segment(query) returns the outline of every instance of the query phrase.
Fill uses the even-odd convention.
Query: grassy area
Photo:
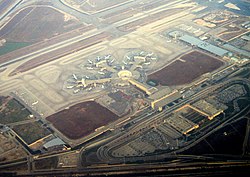
[[[29,123],[17,125],[13,127],[13,130],[28,144],[30,144],[52,133],[50,131],[45,128],[38,122],[31,122],[33,123]]]
[[[13,51],[27,46],[31,44],[32,43],[28,43],[22,42],[23,43],[19,42],[21,43],[15,42],[6,42],[8,43],[4,44],[4,46],[0,47],[0,55],[4,55],[5,54]]]
[[[28,120],[31,113],[22,105],[19,102],[12,98],[11,100],[9,97],[1,97],[0,100],[1,105],[0,108],[0,123],[3,124],[7,124],[21,121]]]

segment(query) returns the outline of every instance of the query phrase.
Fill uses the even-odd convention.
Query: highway
[[[148,175],[159,174],[164,174],[164,176],[171,176],[187,175],[191,174],[196,175],[204,175],[209,173],[212,174],[219,173],[230,174],[234,174],[237,169],[244,170],[239,172],[243,173],[248,169],[250,164],[246,162],[237,161],[233,162],[212,161],[210,162],[202,162],[188,161],[184,160],[182,161],[174,161],[171,163],[158,163],[136,164],[132,164],[110,165],[99,165],[81,169],[56,170],[46,171],[39,170],[27,175],[27,176],[40,175],[38,176],[55,175],[65,175],[69,174],[77,176],[81,175],[82,176],[88,176],[90,173],[95,176],[99,175],[112,176],[110,175],[121,176],[136,175],[136,174],[140,175],[141,174]]]

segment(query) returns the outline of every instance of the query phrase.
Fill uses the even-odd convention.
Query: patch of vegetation
[[[31,122],[33,123],[29,123],[17,125],[13,127],[13,130],[28,144],[30,144],[52,133],[50,131],[45,128],[38,122]]]
[[[55,169],[57,167],[58,161],[58,157],[52,157],[50,158],[46,158],[35,161],[35,168],[38,169]]]
[[[3,124],[8,124],[17,122],[27,120],[29,119],[29,115],[31,114],[25,107],[16,100],[12,98],[11,100],[9,97],[1,97],[0,100],[1,105],[0,108],[0,123]]]

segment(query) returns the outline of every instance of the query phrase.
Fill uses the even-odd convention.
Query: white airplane
[[[149,57],[153,55],[155,53],[152,52],[146,55],[149,56]]]
[[[77,76],[74,74],[73,73],[73,77],[76,81],[77,80]]]
[[[105,59],[109,59],[111,57],[110,53],[109,55],[104,56]]]
[[[68,88],[66,89],[71,89],[75,86],[71,85],[66,87]]]
[[[191,30],[193,27],[191,26],[187,28],[187,31]]]
[[[102,75],[104,75],[106,73],[99,71],[98,73]]]
[[[101,71],[102,72],[106,70],[107,70],[105,67],[101,68],[100,72]]]
[[[130,60],[132,59],[128,56],[125,57],[129,60]]]
[[[201,29],[199,28],[198,30],[194,31],[194,33],[198,33]]]
[[[81,90],[79,89],[75,90],[74,89],[74,93],[77,93]]]
[[[90,91],[94,88],[91,87],[86,90],[89,91]]]
[[[85,89],[86,85],[87,86],[84,78],[82,78],[81,83]]]
[[[101,57],[99,56],[97,56],[97,61],[100,61],[101,59]]]
[[[32,103],[32,106],[37,104],[39,102],[37,101],[36,101]]]
[[[88,59],[88,61],[91,65],[93,62],[92,61]]]

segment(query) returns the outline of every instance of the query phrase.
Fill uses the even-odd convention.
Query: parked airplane
[[[148,63],[144,63],[144,65],[150,65],[152,63],[150,62],[146,62]]]
[[[149,57],[153,55],[155,53],[152,52],[146,55],[149,56]]]
[[[97,61],[100,61],[101,59],[101,57],[99,56],[97,56]]]
[[[32,106],[37,104],[39,102],[37,101],[36,101],[32,103]]]
[[[73,73],[73,77],[76,81],[78,79],[76,75],[74,74]]]
[[[71,89],[75,86],[73,85],[69,85],[71,86],[67,86],[67,89]]]
[[[75,94],[79,92],[81,90],[79,89],[75,90],[74,91]]]
[[[112,56],[110,54],[105,56],[104,55],[104,59],[108,59]]]
[[[106,73],[99,71],[98,73],[102,75],[104,75]]]

